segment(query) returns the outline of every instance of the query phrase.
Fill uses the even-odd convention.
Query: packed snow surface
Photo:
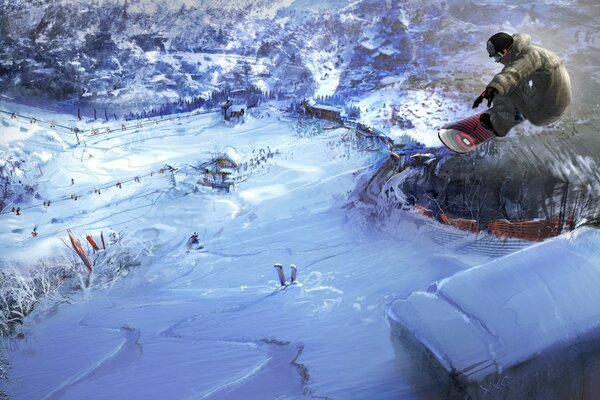
[[[527,249],[462,272],[434,284],[426,290],[413,293],[407,299],[394,302],[389,311],[389,317],[416,336],[438,359],[449,372],[454,371],[475,382],[493,373],[499,373],[561,343],[577,342],[577,337],[600,327],[600,299],[596,294],[596,289],[600,284],[600,258],[597,251],[600,240],[600,231],[592,228],[584,228],[574,233],[553,239]]]

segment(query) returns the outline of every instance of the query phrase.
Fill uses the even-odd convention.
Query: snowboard
[[[483,126],[480,120],[481,113],[477,114],[462,120],[444,125],[439,131],[438,136],[442,143],[453,152],[458,153],[467,153],[483,143],[497,136],[492,131]]]

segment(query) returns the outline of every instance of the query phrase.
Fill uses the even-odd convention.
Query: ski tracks
[[[138,342],[141,335],[140,331],[134,328],[127,326],[115,329],[123,335],[123,339],[121,343],[103,357],[92,363],[89,367],[82,371],[73,375],[64,381],[55,389],[43,398],[43,400],[57,400],[62,398],[68,390],[81,383],[87,380],[94,379],[107,375],[116,373],[118,370],[131,364],[142,355],[143,351],[142,347]]]

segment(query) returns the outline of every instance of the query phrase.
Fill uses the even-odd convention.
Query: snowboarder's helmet
[[[486,48],[490,58],[494,58],[495,61],[499,63],[502,58],[501,50],[510,48],[513,42],[513,37],[508,34],[503,32],[499,32],[489,38],[487,42]]]

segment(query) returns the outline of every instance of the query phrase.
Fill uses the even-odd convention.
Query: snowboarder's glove
[[[490,87],[486,87],[486,88],[479,96],[475,101],[472,108],[476,108],[482,103],[484,99],[488,99],[488,107],[490,107],[492,103],[494,97],[497,92],[496,88]]]

